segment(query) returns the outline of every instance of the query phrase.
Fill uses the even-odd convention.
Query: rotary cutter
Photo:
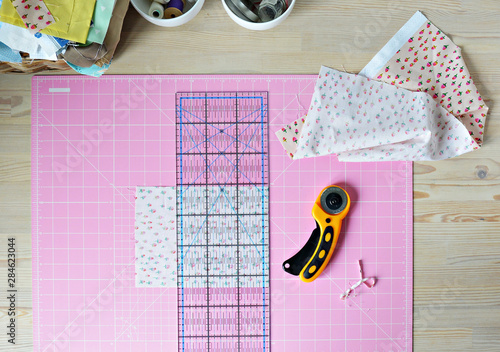
[[[317,227],[313,231],[310,237],[302,249],[292,257],[283,263],[283,269],[288,273],[297,276],[304,282],[312,282],[320,275],[327,265],[333,253],[340,233],[342,220],[345,218],[350,208],[350,198],[345,190],[337,186],[330,186],[323,189],[313,205],[312,214],[316,222]]]

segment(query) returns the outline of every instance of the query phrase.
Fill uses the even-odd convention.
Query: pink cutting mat
[[[155,288],[134,288],[134,186],[175,185],[175,93],[193,91],[267,91],[269,95],[269,131],[273,131],[306,113],[317,76],[104,76],[100,79],[64,76],[33,77],[32,94],[32,210],[33,242],[33,315],[34,345],[36,351],[177,351],[177,294],[175,289]],[[341,163],[330,157],[290,161],[272,132],[270,138],[270,173],[271,351],[412,351],[412,163],[400,162],[364,163]],[[321,188],[334,183],[345,188],[351,196],[352,205],[331,263],[319,279],[309,285],[283,272],[281,264],[304,244],[315,226],[310,214],[313,202]],[[375,288],[359,287],[353,296],[342,302],[339,295],[359,279],[357,262],[363,260],[365,275],[378,277]]]

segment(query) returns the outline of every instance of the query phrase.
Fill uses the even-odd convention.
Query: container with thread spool
[[[152,23],[159,26],[170,27],[175,27],[187,23],[197,15],[203,6],[205,0],[155,0],[155,2],[151,2],[151,0],[131,0],[131,3],[143,18]]]
[[[242,11],[241,4],[245,5],[250,0],[221,0],[222,3],[225,10],[233,21],[245,28],[253,30],[265,30],[273,28],[282,23],[290,14],[297,0],[251,0],[252,6],[246,5],[247,8]],[[253,13],[252,14],[248,13],[247,9]],[[254,17],[258,17],[257,21]]]

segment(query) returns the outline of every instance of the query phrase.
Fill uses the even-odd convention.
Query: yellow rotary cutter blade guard
[[[350,198],[346,191],[340,187],[336,186],[330,186],[323,189],[316,200],[312,210],[312,214],[317,226],[313,231],[309,239],[301,250],[292,257],[283,263],[283,268],[286,272],[299,277],[303,282],[312,282],[320,275],[327,265],[335,249],[341,228],[342,221],[350,210]]]

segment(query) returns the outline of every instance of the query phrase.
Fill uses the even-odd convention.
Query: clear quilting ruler
[[[269,233],[268,142],[268,117],[267,92],[226,92],[222,93],[176,93],[177,158],[178,304],[178,351],[270,351]]]

